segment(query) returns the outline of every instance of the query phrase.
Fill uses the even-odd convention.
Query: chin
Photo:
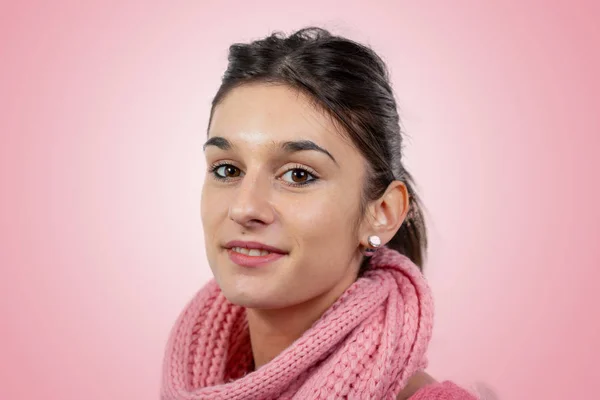
[[[226,286],[221,286],[221,291],[228,301],[234,304],[245,308],[262,309],[275,309],[282,308],[288,305],[280,296],[266,292],[265,292],[264,287],[258,287],[254,288],[246,287],[243,288],[224,285]]]
[[[236,294],[229,295],[223,292],[228,301],[235,305],[240,306],[245,308],[260,309],[268,309],[279,308],[273,301],[257,296],[251,296],[253,295],[234,293]]]

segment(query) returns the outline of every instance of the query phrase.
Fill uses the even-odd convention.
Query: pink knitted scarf
[[[161,395],[162,400],[226,399],[231,400],[299,399],[394,399],[412,375],[426,366],[425,352],[432,333],[433,306],[430,290],[418,268],[406,257],[391,249],[381,248],[372,257],[369,271],[350,286],[330,308],[299,338],[269,363],[254,371],[245,309],[227,301],[213,279],[201,289],[184,310],[173,329],[166,348]]]

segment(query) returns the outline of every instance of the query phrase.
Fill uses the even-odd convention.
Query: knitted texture
[[[475,396],[452,382],[448,381],[445,381],[440,383],[426,386],[419,390],[414,395],[410,397],[410,400],[478,400]]]
[[[179,317],[171,333],[165,355],[161,393],[161,400],[190,400],[209,399],[213,400],[326,399],[394,399],[414,373],[425,368],[427,363],[425,353],[432,333],[433,305],[430,290],[418,267],[406,257],[395,251],[384,247],[372,256],[369,270],[352,284],[320,318],[299,338],[270,362],[254,371],[245,308],[229,303],[213,279],[197,293]],[[439,399],[453,399],[456,397],[439,397]]]

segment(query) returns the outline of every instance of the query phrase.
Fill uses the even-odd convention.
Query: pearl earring
[[[377,248],[381,246],[381,238],[375,235],[372,235],[367,238],[369,248],[368,246],[364,251],[364,254],[368,256],[369,256],[376,252]]]
[[[380,247],[381,245],[381,238],[375,235],[372,235],[368,237],[368,242],[371,247],[376,248]]]

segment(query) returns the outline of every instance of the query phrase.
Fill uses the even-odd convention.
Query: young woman
[[[226,399],[471,399],[475,397],[449,381],[439,383],[424,372],[426,348],[431,335],[433,314],[431,294],[421,270],[426,250],[426,228],[412,179],[402,162],[402,139],[396,105],[385,65],[371,49],[318,28],[306,28],[286,37],[278,33],[248,44],[230,46],[229,65],[213,102],[204,149],[208,168],[201,204],[207,258],[214,277],[189,303],[176,323],[167,346],[161,397],[165,400]]]

